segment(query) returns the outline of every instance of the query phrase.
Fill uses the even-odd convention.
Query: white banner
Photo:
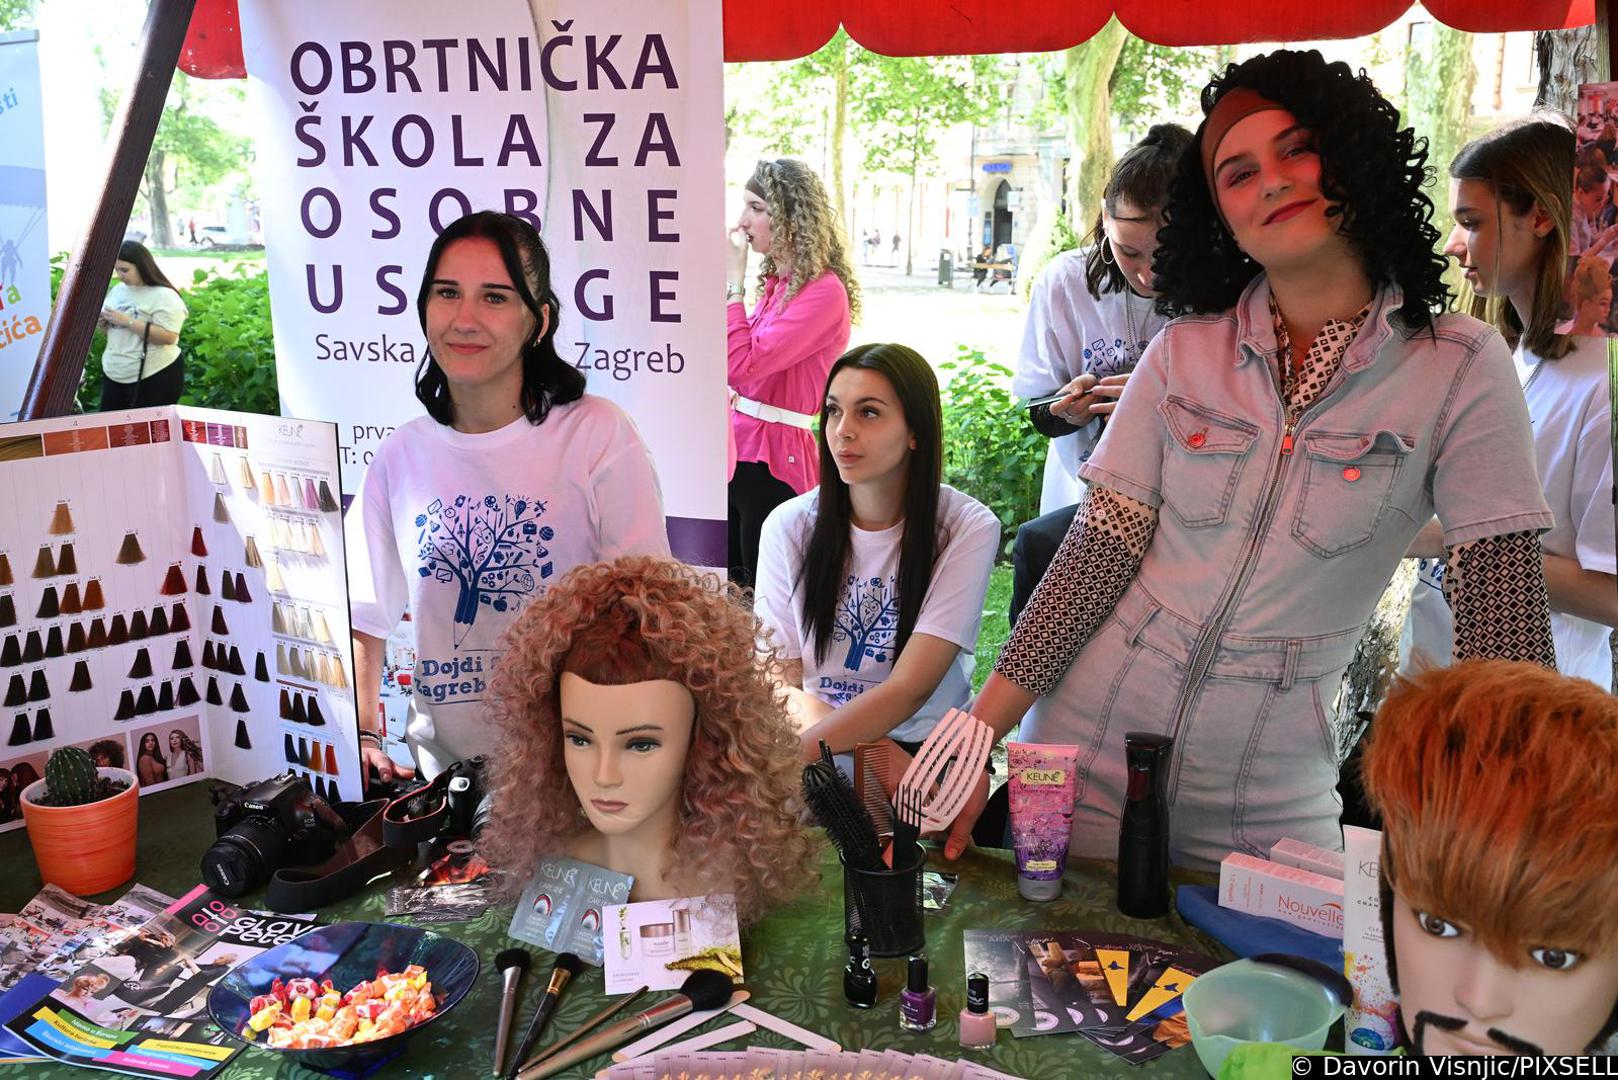
[[[44,142],[37,32],[30,30],[0,35],[0,146],[6,148],[0,158],[0,420],[17,419],[51,307],[47,234]]]
[[[674,553],[694,563],[725,565],[725,329],[720,292],[724,259],[721,0],[532,0],[448,4],[438,0],[243,0],[239,12],[251,91],[263,122],[258,152],[282,412],[338,422],[345,491],[352,494],[381,437],[423,411],[413,395],[413,379],[424,345],[414,300],[435,233],[465,212],[496,208],[539,224],[552,260],[553,285],[564,307],[556,347],[587,374],[590,392],[613,398],[635,418],[657,461]]]

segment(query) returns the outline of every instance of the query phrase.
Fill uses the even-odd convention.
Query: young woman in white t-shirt
[[[487,211],[460,218],[441,233],[430,251],[416,303],[427,345],[415,392],[429,415],[404,423],[380,444],[347,515],[345,531],[363,759],[384,782],[414,773],[388,759],[377,724],[384,642],[409,610],[415,658],[406,740],[417,765],[431,777],[456,760],[497,750],[483,705],[502,635],[527,603],[575,566],[633,553],[669,555],[660,491],[649,453],[628,415],[608,400],[586,394],[584,374],[557,354],[554,341],[559,313],[544,245],[531,224],[511,215]]]
[[[180,294],[160,270],[149,250],[136,241],[123,241],[113,270],[119,282],[109,292],[98,320],[108,337],[102,357],[102,387],[99,412],[177,403],[183,388],[183,363],[178,345],[179,335],[188,313]]]
[[[1568,182],[1575,156],[1575,137],[1564,118],[1541,112],[1506,125],[1465,145],[1450,165],[1452,213],[1456,223],[1444,251],[1461,263],[1474,297],[1471,314],[1493,323],[1515,349],[1516,367],[1532,420],[1535,456],[1542,487],[1557,524],[1540,538],[1559,670],[1612,689],[1611,627],[1618,626],[1618,555],[1615,551],[1612,421],[1606,338],[1555,334],[1569,254],[1570,218]],[[1418,656],[1443,664],[1451,655],[1454,621],[1443,597],[1444,565],[1441,529],[1435,520],[1420,532],[1409,553],[1421,561],[1400,651],[1407,671]]]
[[[1033,287],[1012,389],[1014,394],[1031,399],[1062,392],[1063,398],[1028,410],[1034,429],[1052,439],[1045,466],[1039,517],[1020,525],[1012,549],[1013,581],[1009,617],[1013,624],[1065,537],[1085,488],[1077,473],[1095,449],[1111,412],[1147,345],[1169,319],[1156,310],[1152,265],[1171,179],[1192,133],[1177,124],[1154,124],[1146,136],[1119,159],[1107,180],[1094,226],[1080,248],[1059,254],[1048,263]]]
[[[936,376],[921,355],[899,344],[870,344],[846,352],[831,368],[819,416],[820,485],[776,507],[763,525],[755,602],[767,639],[785,665],[780,679],[799,724],[803,759],[815,759],[821,739],[838,755],[885,736],[911,748],[926,737],[948,709],[966,703],[983,604],[1000,538],[1000,522],[985,505],[941,483],[941,408]]]

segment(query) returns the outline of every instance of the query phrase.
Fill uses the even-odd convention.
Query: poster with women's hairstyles
[[[657,464],[673,554],[699,565],[724,566],[727,421],[724,309],[719,297],[724,265],[722,31],[720,0],[490,0],[448,5],[439,0],[242,0],[240,13],[249,91],[262,118],[256,163],[263,200],[279,388],[284,412],[338,423],[344,490],[353,493],[382,437],[422,412],[413,384],[426,345],[415,305],[425,261],[436,234],[469,211],[494,209],[522,217],[540,230],[551,259],[551,286],[562,308],[556,350],[587,376],[589,392],[611,398],[633,417]]]
[[[1577,108],[1576,150],[1571,189],[1569,251],[1558,333],[1591,336],[1618,336],[1618,312],[1614,308],[1614,259],[1618,252],[1618,83],[1581,84]]]

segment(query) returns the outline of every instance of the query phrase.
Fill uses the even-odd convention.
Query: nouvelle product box
[[[1326,849],[1297,840],[1288,838],[1278,841],[1270,850],[1269,857],[1272,862],[1294,867],[1341,880],[1344,876],[1344,853]]]
[[[1318,874],[1239,853],[1233,853],[1221,862],[1219,894],[1220,906],[1250,914],[1277,919],[1327,937],[1343,937],[1343,882]]]

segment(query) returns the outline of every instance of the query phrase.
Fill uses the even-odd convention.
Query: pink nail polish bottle
[[[989,984],[988,975],[976,971],[967,977],[967,1004],[958,1017],[960,1047],[972,1049],[988,1049],[994,1046],[997,1034],[996,1016],[988,1008]]]

